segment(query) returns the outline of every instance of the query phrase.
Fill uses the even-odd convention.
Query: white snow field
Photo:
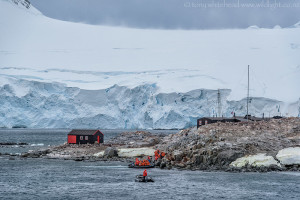
[[[181,128],[196,124],[196,117],[212,115],[216,112],[217,89],[221,89],[222,102],[222,113],[227,116],[233,111],[241,115],[245,114],[245,101],[247,82],[247,65],[250,65],[250,94],[253,98],[250,105],[250,113],[257,116],[279,115],[295,116],[299,115],[300,79],[300,27],[295,25],[289,28],[229,30],[159,30],[137,29],[121,27],[98,26],[67,22],[47,18],[32,6],[28,10],[21,3],[17,5],[10,0],[0,0],[0,126],[25,125],[29,127],[80,127],[127,128]]]

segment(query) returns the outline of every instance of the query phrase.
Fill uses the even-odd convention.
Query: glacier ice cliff
[[[85,90],[74,87],[69,87],[60,83],[50,83],[11,78],[6,78],[0,80],[0,127],[25,126],[32,128],[90,128],[113,129],[177,129],[184,128],[196,125],[196,119],[205,116],[213,116],[217,111],[217,90],[199,89],[184,93],[175,92],[173,93],[160,93],[156,84],[146,84],[131,88],[115,85],[109,88],[100,90]],[[292,115],[299,115],[298,102],[287,105],[283,102],[275,100],[263,98],[252,98],[250,105],[250,114],[257,116],[268,115],[278,115],[279,109],[284,110],[293,109]],[[229,117],[234,112],[238,115],[244,115],[246,110],[246,98],[239,101],[228,101],[231,90],[227,89],[221,89],[222,115]]]

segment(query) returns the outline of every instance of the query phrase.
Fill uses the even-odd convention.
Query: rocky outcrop
[[[124,132],[119,135],[118,136],[111,139],[104,143],[114,145],[121,145],[126,147],[127,148],[136,148],[147,147],[151,147],[159,143],[161,140],[165,135],[159,134],[152,134],[149,132],[142,131],[138,131],[134,132]]]
[[[176,134],[166,136],[156,148],[166,151],[168,155],[163,160],[169,168],[174,167],[188,169],[215,170],[234,170],[234,168],[258,168],[252,171],[260,171],[261,168],[264,172],[266,167],[271,169],[278,170],[279,164],[275,159],[276,154],[282,149],[290,147],[297,147],[300,143],[300,118],[287,118],[285,119],[275,119],[268,121],[241,123],[216,123],[203,126],[198,129],[192,128],[183,130]],[[293,160],[296,160],[297,155],[294,150]],[[283,151],[280,155],[287,155],[282,153],[288,151]]]
[[[103,156],[107,158],[117,157],[118,156],[118,152],[116,148],[113,147],[109,147],[105,149],[104,154]]]

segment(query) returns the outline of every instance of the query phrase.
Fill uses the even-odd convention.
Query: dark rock
[[[29,154],[27,153],[23,153],[23,155],[22,153],[20,157],[24,157],[24,158],[29,156]]]
[[[21,142],[21,143],[7,142],[3,143],[0,143],[0,145],[5,146],[19,145],[28,145],[28,143]]]
[[[118,153],[116,148],[112,147],[107,147],[109,148],[106,148],[104,153],[104,157],[109,158],[110,158],[118,156]]]
[[[160,160],[162,159],[158,159],[155,163],[155,166],[160,166],[162,161]]]
[[[177,163],[175,166],[175,167],[180,168],[185,168],[187,166],[183,163]]]
[[[27,128],[27,126],[25,125],[16,125],[12,126],[12,128]]]
[[[183,152],[178,150],[174,151],[173,153],[175,161],[181,161],[183,158]]]
[[[166,163],[164,162],[163,161],[160,165],[161,170],[162,169],[166,167]]]
[[[276,165],[270,165],[269,168],[271,171],[282,171],[282,168]]]

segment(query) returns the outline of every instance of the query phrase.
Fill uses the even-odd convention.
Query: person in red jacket
[[[145,182],[145,180],[147,176],[147,170],[145,169],[143,173],[143,179]]]
[[[140,161],[138,160],[140,159],[136,158],[135,165],[138,166],[139,166]]]

